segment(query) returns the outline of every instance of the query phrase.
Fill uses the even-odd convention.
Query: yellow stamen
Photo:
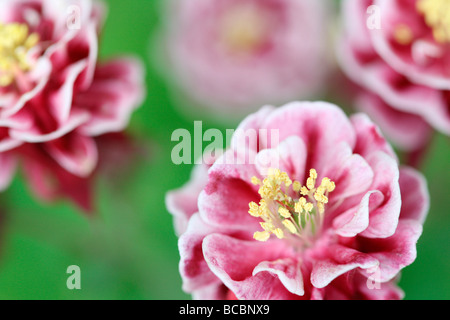
[[[324,203],[322,202],[318,202],[317,204],[318,210],[320,214],[323,214],[325,210],[324,205]]]
[[[305,212],[310,213],[311,213],[314,207],[315,206],[311,203],[309,202],[305,204],[304,207]]]
[[[399,24],[394,30],[394,38],[399,44],[403,45],[407,45],[411,43],[413,39],[413,35],[412,31],[409,26],[408,26],[404,24]]]
[[[283,207],[280,207],[278,211],[278,212],[283,218],[287,218],[286,219],[291,217],[291,215],[290,211]]]
[[[255,240],[264,242],[267,241],[270,237],[270,233],[266,231],[261,231],[263,232],[255,232],[253,237],[254,237]]]
[[[300,182],[296,181],[294,181],[293,185],[293,189],[295,192],[299,192],[300,191],[302,186],[301,186]]]
[[[328,195],[335,190],[335,183],[326,177],[322,179],[320,185],[316,189],[317,174],[316,170],[310,169],[310,175],[307,179],[307,186],[301,186],[300,182],[296,181],[292,182],[286,172],[282,172],[277,169],[272,169],[268,171],[268,176],[262,181],[256,177],[252,177],[252,183],[260,186],[259,193],[262,198],[259,205],[254,202],[249,203],[249,213],[254,217],[262,218],[261,227],[264,231],[255,233],[253,238],[259,241],[267,241],[272,234],[281,239],[292,236],[303,238],[310,235],[319,228],[322,222],[325,205],[329,202]],[[287,234],[284,230],[288,230]]]
[[[248,213],[254,217],[260,217],[260,212],[258,204],[257,204],[254,202],[250,202],[249,205],[250,208],[248,212],[250,212]]]
[[[306,211],[305,206],[307,202],[305,198],[301,197],[297,203],[295,203],[294,208],[295,212],[299,214],[304,213],[302,212]]]
[[[29,30],[26,24],[13,23],[7,24],[0,24],[0,87],[8,86],[14,82],[15,74],[19,71],[29,71],[31,67],[28,56],[29,51],[39,42],[39,36],[35,33],[29,33]]]
[[[284,238],[284,233],[282,229],[280,228],[276,228],[273,232],[273,233],[277,238],[282,239]]]
[[[260,224],[263,229],[264,230],[269,232],[273,232],[276,228],[274,226],[271,222],[261,222]]]
[[[307,185],[306,183],[307,188],[311,190],[312,189],[315,187],[315,183],[317,178],[317,173],[315,169],[311,169],[310,172],[310,176],[307,180]]]
[[[303,186],[302,185],[300,192],[303,196],[307,196],[309,193],[309,189],[307,187]]]
[[[297,229],[292,221],[288,220],[283,220],[282,222],[283,224],[286,228],[287,229],[293,234],[297,233]]]
[[[322,179],[321,185],[322,185],[326,188],[328,192],[331,192],[335,190],[335,183],[328,178],[326,177]]]
[[[426,24],[433,30],[433,34],[435,41],[442,44],[446,43],[450,43],[450,1],[446,0],[418,0],[416,6],[418,12],[424,15]]]
[[[323,194],[326,192],[326,188],[322,185],[317,188],[315,194],[314,192],[314,197],[316,200],[316,201],[324,203],[328,203],[328,198]]]
[[[222,19],[220,29],[220,37],[227,48],[232,52],[240,54],[248,54],[253,52],[262,46],[266,40],[269,29],[267,14],[257,5],[253,4],[238,4],[227,11]]]
[[[256,177],[252,177],[251,181],[252,183],[252,184],[256,185],[260,185],[261,184],[261,180]]]

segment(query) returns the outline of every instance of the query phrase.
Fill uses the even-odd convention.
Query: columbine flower
[[[352,79],[366,90],[356,104],[359,109],[369,114],[398,146],[407,151],[416,150],[422,147],[428,142],[432,127],[449,136],[450,130],[450,28],[448,16],[450,6],[447,0],[410,0],[406,1],[394,0],[390,1],[380,0],[344,0],[343,7],[344,38],[341,43],[339,59],[343,68]],[[372,17],[367,14],[368,8],[375,4]]]
[[[199,299],[399,299],[404,295],[395,283],[400,271],[416,259],[416,246],[428,208],[428,195],[425,181],[421,174],[408,167],[400,167],[392,150],[375,125],[362,113],[349,118],[333,104],[309,103],[293,103],[275,110],[267,106],[243,121],[239,127],[244,130],[253,129],[263,133],[278,128],[280,141],[268,141],[259,135],[259,146],[253,146],[249,143],[239,144],[234,137],[229,150],[208,169],[205,165],[197,167],[192,181],[181,189],[168,193],[167,204],[178,222],[183,215],[187,224],[179,229],[180,269],[184,290]],[[231,164],[223,158],[243,154],[256,154],[254,163]],[[278,167],[267,167],[277,162]]]
[[[44,172],[53,173],[60,185],[70,188],[71,181],[81,181],[91,175],[98,162],[98,137],[108,133],[121,131],[125,128],[131,113],[141,102],[143,97],[142,66],[135,59],[123,58],[104,63],[97,63],[98,35],[102,26],[103,7],[99,3],[88,0],[63,0],[59,1],[45,0],[5,0],[0,2],[0,156],[7,165],[2,171],[0,185],[5,188],[12,177],[15,159],[22,159],[33,188],[41,194],[50,193],[44,190],[51,177],[45,178]]]
[[[165,56],[168,60],[169,67],[164,69],[166,75],[168,68],[173,70],[174,80],[191,99],[216,113],[228,116],[246,115],[264,103],[285,103],[293,99],[310,97],[321,90],[329,61],[327,57],[327,22],[329,1],[289,0],[218,0],[214,1],[204,0],[168,1],[167,30],[164,35]]]

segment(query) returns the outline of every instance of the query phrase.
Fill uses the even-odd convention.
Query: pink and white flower
[[[395,155],[375,124],[365,114],[356,114],[349,119],[337,106],[326,103],[295,102],[277,109],[266,107],[246,118],[240,125],[239,129],[279,129],[279,143],[265,141],[257,146],[237,144],[233,141],[223,156],[256,153],[255,163],[230,164],[219,157],[211,167],[197,166],[190,181],[180,189],[169,192],[166,198],[167,209],[174,215],[176,230],[179,235],[180,267],[184,290],[199,299],[401,299],[403,293],[396,283],[401,270],[416,259],[416,243],[420,236],[429,205],[427,186],[424,177],[414,169],[399,165]],[[279,163],[277,168],[267,168],[267,163]]]
[[[364,89],[355,106],[370,115],[380,126],[389,138],[401,148],[407,151],[413,151],[423,147],[429,140],[433,128],[450,136],[450,26],[447,14],[450,8],[447,0],[345,0],[342,7],[343,15],[344,35],[340,45],[339,59],[346,74]],[[370,19],[379,17],[380,26],[371,26]],[[367,10],[373,5],[374,11]],[[373,14],[372,18],[368,12]]]
[[[98,137],[108,133],[122,131],[126,126],[133,110],[140,105],[144,97],[142,66],[135,58],[120,58],[105,62],[98,62],[99,34],[102,28],[104,9],[101,3],[88,0],[5,0],[0,2],[0,156],[7,165],[2,170],[0,186],[6,187],[14,172],[13,168],[17,159],[22,159],[25,167],[39,168],[39,161],[26,155],[33,154],[41,154],[58,167],[55,172],[60,170],[67,172],[68,176],[84,179],[90,177],[98,162]],[[33,188],[42,192],[42,179],[33,179],[43,173],[27,171],[31,182],[40,183]]]
[[[288,0],[178,0],[168,1],[167,28],[163,38],[167,61],[165,71],[172,69],[174,81],[188,97],[205,110],[231,117],[240,117],[254,111],[265,103],[285,103],[294,99],[310,98],[319,93],[324,87],[324,81],[330,62],[327,56],[327,31],[330,1]]]

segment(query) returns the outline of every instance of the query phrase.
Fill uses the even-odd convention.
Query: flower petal
[[[368,158],[368,161],[372,168],[374,173],[374,180],[370,190],[378,190],[384,194],[384,200],[382,204],[370,212],[369,225],[361,234],[366,237],[377,238],[383,238],[391,236],[395,233],[400,213],[401,205],[401,199],[400,188],[398,183],[399,179],[399,171],[397,162],[393,158],[382,152],[377,152]]]
[[[366,269],[375,267],[379,265],[378,260],[365,253],[362,253],[356,250],[339,245],[330,245],[328,251],[330,258],[318,261],[314,265],[311,274],[311,283],[317,288],[324,288],[339,276],[351,270],[358,268]]]
[[[210,224],[218,226],[225,226],[243,230],[255,230],[259,222],[248,214],[249,207],[249,203],[253,201],[259,202],[259,197],[256,186],[251,185],[251,177],[259,175],[254,165],[246,164],[227,164],[225,159],[230,154],[235,154],[234,150],[230,149],[218,159],[209,171],[209,179],[205,188],[200,194],[198,201],[199,212],[203,220]]]
[[[402,199],[402,206],[400,215],[400,219],[412,219],[417,221],[422,224],[424,223],[429,209],[430,203],[429,194],[426,180],[422,174],[412,168],[404,166],[400,168],[400,176],[399,180]]]
[[[335,229],[337,234],[344,237],[353,237],[358,234],[365,230],[369,225],[369,212],[374,209],[372,208],[380,205],[384,198],[383,194],[378,191],[370,191],[362,198],[361,202],[357,208],[352,208],[348,210],[341,214],[333,220],[333,226]]]
[[[191,216],[198,211],[198,197],[200,193],[206,185],[208,180],[208,172],[209,166],[203,164],[201,165],[196,165],[193,170],[189,182],[180,188],[175,190],[169,191],[166,195],[166,209],[174,216],[175,230],[178,236],[180,235],[186,230],[188,222]]]
[[[358,99],[357,105],[359,110],[368,114],[380,127],[393,142],[404,150],[409,151],[418,149],[428,143],[432,132],[430,125],[425,120],[419,116],[414,114],[400,111],[389,106],[378,97],[370,94],[363,94]]]
[[[279,130],[279,136],[280,142],[291,136],[298,136],[303,140],[308,151],[308,161],[306,165],[307,168],[314,168],[319,172],[325,166],[323,154],[327,154],[328,150],[332,150],[337,143],[346,142],[353,149],[357,140],[351,124],[343,111],[334,105],[324,102],[293,102],[280,109],[275,110],[266,120],[264,127],[269,130]],[[269,145],[268,147],[272,148],[277,147],[277,145]]]
[[[380,282],[385,282],[389,281],[398,275],[399,271],[410,264],[415,261],[417,253],[416,247],[417,241],[422,233],[422,225],[416,221],[404,219],[405,220],[400,220],[395,234],[390,237],[383,239],[370,239],[362,237],[357,237],[358,249],[364,252],[379,261],[380,277]]]
[[[212,227],[203,222],[198,214],[194,214],[190,220],[186,231],[180,238],[178,244],[180,255],[180,262],[179,267],[180,273],[183,279],[183,290],[190,292],[200,289],[203,287],[220,283],[219,279],[211,272],[204,258],[202,249],[204,237],[210,233],[215,231]]]
[[[17,161],[13,155],[6,153],[0,153],[0,191],[2,191],[6,189],[10,184],[15,172]]]
[[[365,158],[376,152],[381,151],[391,156],[392,158],[397,159],[397,157],[393,149],[386,140],[383,136],[378,126],[365,114],[356,114],[350,117],[351,121],[357,136],[357,142],[353,152],[361,155]]]
[[[96,136],[110,132],[115,132],[123,130],[127,125],[130,119],[132,112],[143,102],[145,88],[141,85],[141,81],[144,77],[143,72],[144,68],[142,64],[137,60],[129,58],[122,58],[111,61],[100,66],[96,69],[92,83],[87,90],[80,93],[75,97],[74,103],[75,107],[90,111],[92,118],[80,128],[85,135]]]
[[[268,272],[276,276],[281,282],[288,291],[296,295],[303,296],[305,292],[304,290],[303,277],[301,270],[300,262],[290,258],[281,259],[274,261],[264,261],[258,264],[253,271],[253,276],[254,276],[261,272]]]
[[[98,158],[98,153],[96,144],[92,138],[83,136],[76,133],[72,133],[61,138],[46,143],[46,148],[51,156],[64,168],[68,171],[77,176],[86,177],[90,175],[96,166]]]
[[[293,295],[284,287],[279,278],[271,272],[265,272],[261,271],[254,274],[254,269],[263,261],[271,261],[279,258],[282,251],[285,250],[277,240],[272,243],[261,243],[254,241],[244,241],[218,234],[213,234],[206,237],[204,241],[203,248],[204,255],[209,267],[220,280],[240,299],[256,299],[260,300],[293,298]],[[285,275],[284,281],[292,277]],[[278,273],[284,273],[279,268]],[[298,276],[295,277],[298,281]]]

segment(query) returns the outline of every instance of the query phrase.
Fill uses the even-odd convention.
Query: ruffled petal
[[[58,164],[73,174],[80,177],[87,177],[92,173],[97,163],[98,157],[98,150],[95,141],[91,138],[76,133],[72,133],[61,138],[46,143],[45,147],[49,153]]]
[[[311,283],[318,288],[324,288],[339,276],[349,271],[357,268],[366,269],[372,268],[378,266],[379,264],[378,260],[371,256],[353,249],[338,245],[332,245],[328,248],[329,258],[317,261],[314,265],[311,274]]]
[[[220,280],[240,299],[262,300],[275,299],[284,299],[293,298],[293,295],[284,286],[277,275],[281,273],[284,283],[289,282],[290,288],[296,288],[298,292],[301,287],[299,274],[290,267],[283,270],[282,265],[271,265],[270,269],[267,265],[258,266],[261,261],[271,261],[279,258],[281,252],[285,249],[275,241],[271,244],[267,243],[259,243],[255,241],[244,241],[218,234],[213,234],[205,237],[203,248],[204,255],[209,267]]]
[[[391,236],[395,233],[397,227],[401,206],[401,199],[400,188],[398,183],[399,179],[399,170],[397,162],[386,154],[381,152],[377,152],[370,157],[368,161],[372,168],[374,173],[374,180],[370,189],[380,191],[384,196],[384,201],[376,208],[370,212],[369,221],[369,226],[361,234],[367,237],[376,238],[383,238]]]
[[[426,180],[421,173],[412,168],[404,166],[400,168],[400,176],[399,181],[402,200],[402,204],[400,216],[400,219],[411,219],[417,221],[421,224],[424,224],[430,205],[430,199]]]

